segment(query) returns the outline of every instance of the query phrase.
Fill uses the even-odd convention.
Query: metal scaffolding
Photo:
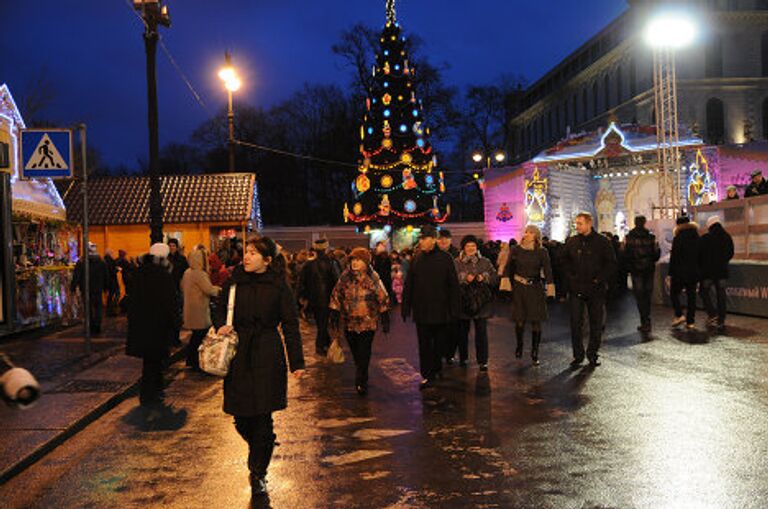
[[[674,218],[681,208],[681,176],[678,121],[677,92],[674,49],[666,47],[654,49],[653,60],[654,64],[653,69],[654,91],[658,170],[659,201],[655,208],[660,212],[661,218]]]

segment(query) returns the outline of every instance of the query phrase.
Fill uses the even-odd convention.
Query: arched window
[[[768,98],[765,98],[762,104],[762,126],[763,130],[762,134],[762,138],[768,140]]]
[[[610,91],[610,76],[607,72],[604,78],[604,106],[603,110],[607,110],[611,108]]]
[[[712,34],[706,46],[705,61],[705,77],[710,78],[719,77],[723,77],[723,62],[722,41],[722,37],[716,34]]]
[[[712,144],[720,144],[724,143],[725,125],[724,110],[724,106],[722,101],[716,98],[710,98],[706,104],[706,127],[707,143]]]
[[[616,101],[617,105],[622,104],[624,95],[623,90],[622,67],[618,66],[616,70]]]
[[[761,51],[762,71],[761,76],[765,77],[768,76],[768,31],[762,32],[761,41]]]

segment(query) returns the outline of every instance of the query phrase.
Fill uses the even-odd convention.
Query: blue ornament
[[[400,127],[400,130],[402,133],[406,133],[408,129],[406,125],[404,124],[403,123]]]
[[[367,131],[369,135],[371,135],[375,132],[374,131],[373,127],[368,127]]]
[[[398,71],[400,70],[400,68],[399,64],[396,64],[394,67],[395,70]]]
[[[388,50],[384,50],[383,54],[385,55],[383,56],[387,56],[389,55],[389,51]]]
[[[389,84],[386,80],[383,84],[384,88],[388,88]]]
[[[434,184],[434,177],[431,175],[427,175],[425,178],[425,183],[430,187],[432,187]]]
[[[412,113],[414,117],[418,117],[418,110],[414,109],[412,112]]]
[[[389,109],[385,109],[383,112],[384,117],[390,117],[391,113]]]
[[[416,203],[412,200],[406,200],[404,204],[404,209],[409,213],[413,213],[416,209]]]
[[[423,139],[419,138],[416,143],[418,147],[423,148],[425,145],[425,143]]]
[[[372,101],[374,104],[377,103],[377,99],[375,98],[373,98]]]
[[[383,229],[386,233],[390,233],[392,228],[391,225],[385,225]]]

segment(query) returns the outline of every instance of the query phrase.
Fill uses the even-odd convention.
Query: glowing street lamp
[[[485,160],[485,169],[489,169],[491,167],[491,163],[492,159],[499,164],[503,163],[506,159],[506,155],[503,151],[498,150],[486,156],[483,152],[479,151],[474,152],[471,157],[473,161],[479,165]]]
[[[229,172],[235,172],[235,154],[234,125],[233,98],[232,93],[237,91],[241,88],[242,83],[231,63],[231,57],[229,52],[225,52],[225,67],[221,69],[218,73],[219,78],[223,81],[228,93],[228,132],[229,136],[228,140],[229,156]]]

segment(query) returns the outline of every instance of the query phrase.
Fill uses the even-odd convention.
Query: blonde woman
[[[523,353],[523,339],[525,323],[530,321],[532,341],[531,357],[534,365],[539,365],[538,355],[541,338],[541,322],[547,320],[547,297],[554,297],[554,288],[552,271],[548,252],[542,245],[542,239],[540,229],[534,225],[528,225],[519,244],[511,247],[506,272],[512,281],[513,289],[513,297],[512,318],[516,324],[516,334],[517,344],[515,354],[516,358],[521,358]]]

